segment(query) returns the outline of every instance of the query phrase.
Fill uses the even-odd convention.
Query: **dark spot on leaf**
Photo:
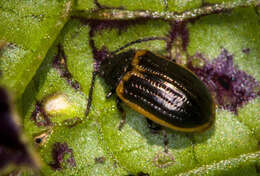
[[[239,70],[234,66],[233,61],[233,56],[226,51],[228,50],[222,49],[220,55],[211,62],[204,58],[201,54],[197,54],[191,58],[199,58],[205,62],[204,67],[194,67],[191,59],[188,64],[188,68],[194,72],[207,86],[215,96],[216,103],[222,108],[237,113],[237,108],[238,108],[245,104],[249,101],[259,96],[260,86],[256,79],[249,75],[243,71]]]
[[[67,58],[64,50],[61,44],[58,45],[58,50],[57,54],[54,58],[53,63],[53,67],[57,69],[59,72],[61,77],[65,79],[66,79],[67,83],[72,87],[77,90],[80,90],[80,86],[78,82],[74,80],[71,74],[68,69],[67,64]]]
[[[60,143],[58,142],[53,145],[52,153],[52,157],[54,161],[53,163],[49,164],[54,170],[61,170],[66,165],[64,164],[69,164],[71,167],[75,167],[76,166],[76,162],[75,162],[73,154],[73,150],[72,149],[68,147],[67,143]]]
[[[0,88],[0,169],[4,167],[10,163],[14,163],[18,165],[29,165],[34,166],[32,159],[29,154],[24,143],[20,140],[20,130],[14,120],[12,112],[9,98],[6,92],[3,88]]]
[[[250,52],[250,48],[245,48],[241,51],[244,53],[248,55]]]
[[[92,48],[92,52],[94,57],[95,62],[94,65],[94,71],[97,72],[101,63],[105,60],[105,58],[109,56],[110,54],[105,46],[103,46],[100,50],[96,48],[95,43],[93,39],[93,38],[97,24],[95,22],[91,25],[93,25],[89,33],[90,38],[89,43],[90,47]]]
[[[94,54],[95,63],[94,68],[95,71],[98,71],[99,69],[100,64],[110,55],[110,53],[107,48],[103,46],[102,49],[98,50],[95,49]]]
[[[100,156],[102,157],[96,157],[95,159],[95,163],[99,163],[104,164],[106,159],[104,156]]]
[[[31,118],[38,127],[40,127],[44,126],[44,127],[52,125],[52,124],[49,117],[48,116],[44,110],[42,106],[42,103],[40,102],[36,102],[35,109],[32,113]]]

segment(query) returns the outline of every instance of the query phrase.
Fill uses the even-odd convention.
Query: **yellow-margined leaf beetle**
[[[111,86],[111,91],[108,95],[108,97],[115,92],[120,99],[134,110],[140,113],[154,122],[177,131],[188,132],[193,132],[204,131],[212,125],[215,119],[215,103],[209,91],[201,80],[186,68],[161,56],[156,55],[149,51],[145,50],[129,50],[107,58],[101,63],[98,73],[101,77],[103,77],[106,83]],[[90,107],[91,97],[90,97],[87,110],[88,111]],[[119,110],[123,112],[122,106],[118,106]],[[92,95],[93,85],[89,93]],[[94,79],[96,74],[93,74]]]

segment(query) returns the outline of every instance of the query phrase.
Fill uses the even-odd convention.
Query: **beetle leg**
[[[153,133],[159,133],[162,128],[162,126],[153,122],[153,121],[147,118],[146,118],[148,126],[152,134]]]
[[[152,133],[157,133],[157,134],[162,130],[163,139],[164,145],[164,152],[167,153],[168,153],[168,145],[169,141],[167,133],[164,128],[163,130],[162,127],[162,126],[153,122],[153,121],[147,118],[148,127],[149,127]]]
[[[116,100],[117,107],[120,112],[122,115],[122,120],[121,120],[119,125],[119,129],[120,131],[123,127],[126,121],[126,114],[124,110],[121,105],[121,98],[120,100],[118,96]]]
[[[163,128],[162,134],[163,132],[164,142],[164,152],[167,153],[168,153],[168,147],[169,141],[167,133]]]
[[[93,92],[95,80],[97,74],[98,73],[94,71],[92,74],[91,86],[89,91],[89,95],[86,111],[85,113],[86,117],[87,117],[89,113],[91,107],[92,101]]]

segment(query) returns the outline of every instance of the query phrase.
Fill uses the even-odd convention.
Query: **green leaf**
[[[28,1],[20,1],[13,0],[9,1],[0,1],[0,39],[9,42],[7,46],[1,50],[0,69],[2,73],[0,84],[5,86],[18,97],[22,94],[25,88],[32,78],[41,63],[53,41],[59,33],[68,18],[72,3],[71,1],[60,1],[62,2],[54,1],[46,2],[36,1],[32,2]]]

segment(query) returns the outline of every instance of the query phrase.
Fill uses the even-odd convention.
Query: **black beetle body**
[[[161,56],[156,55],[146,50],[130,50],[117,55],[116,55],[103,61],[100,67],[99,74],[104,78],[106,83],[111,86],[112,90],[116,92],[120,99],[136,111],[142,114],[146,117],[159,124],[170,128],[179,131],[187,132],[202,131],[208,128],[213,124],[215,117],[215,105],[211,95],[201,80],[190,71],[184,67],[168,60]]]

